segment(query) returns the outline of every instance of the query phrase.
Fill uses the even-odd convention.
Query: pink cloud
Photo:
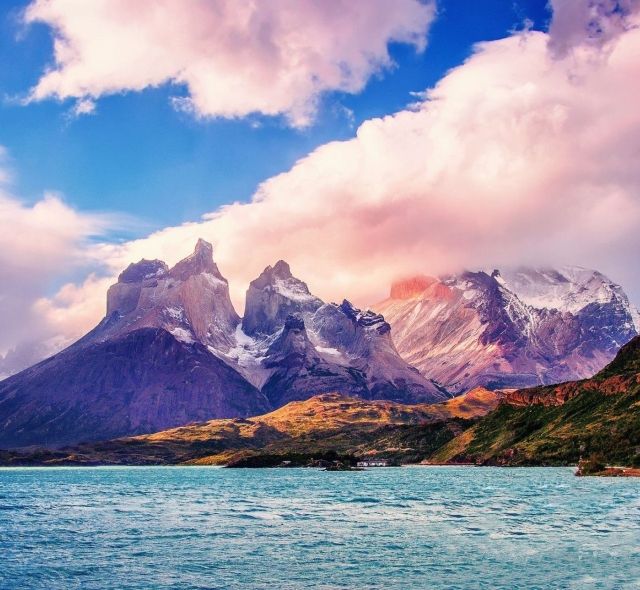
[[[88,237],[103,234],[108,227],[120,221],[109,216],[79,213],[64,203],[58,195],[48,194],[32,205],[26,205],[8,193],[0,191],[0,300],[2,304],[2,329],[0,333],[0,355],[17,346],[36,340],[55,339],[61,332],[60,328],[49,325],[48,318],[33,307],[35,301],[64,275],[87,264],[90,260],[84,257]],[[77,335],[75,326],[61,330],[71,338]]]
[[[82,107],[75,111],[93,110],[93,100],[103,95],[127,91],[137,91],[167,83],[186,86],[188,95],[174,98],[174,106],[201,116],[241,117],[254,112],[269,115],[285,114],[295,126],[308,125],[322,92],[335,90],[353,93],[361,90],[372,75],[392,65],[387,46],[392,41],[412,44],[420,51],[425,47],[427,30],[435,14],[434,3],[409,0],[352,2],[348,0],[281,0],[240,3],[232,0],[48,0],[36,0],[25,10],[26,23],[43,22],[52,27],[55,37],[55,66],[44,74],[31,93],[31,100],[78,98]]]
[[[577,47],[589,46],[600,49],[623,32],[637,25],[637,12],[640,5],[640,0],[550,0],[550,4],[553,10],[553,19],[550,29],[550,45],[553,52],[558,56],[563,57]]]

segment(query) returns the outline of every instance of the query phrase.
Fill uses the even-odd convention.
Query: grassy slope
[[[467,400],[448,401],[442,404],[409,406],[385,401],[369,401],[332,394],[317,396],[303,402],[293,402],[269,414],[246,419],[213,420],[205,423],[190,425],[153,434],[77,446],[59,451],[41,451],[22,454],[0,454],[0,463],[61,464],[75,463],[96,464],[223,464],[249,454],[324,453],[328,451],[359,456],[380,453],[389,458],[405,462],[420,460],[456,436],[472,423],[467,419],[485,413],[497,405],[496,395],[478,390]]]

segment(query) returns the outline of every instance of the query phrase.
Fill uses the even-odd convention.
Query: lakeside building
[[[367,460],[358,461],[357,467],[389,467],[389,462],[385,459],[371,459]]]

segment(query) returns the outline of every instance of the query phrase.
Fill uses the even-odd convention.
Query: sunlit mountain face
[[[452,394],[458,394],[477,386],[496,388],[517,388],[590,377],[611,361],[621,346],[637,335],[640,329],[640,315],[621,287],[599,272],[576,267],[557,268],[521,268],[503,271],[467,272],[438,279],[420,276],[397,282],[391,288],[390,297],[374,307],[391,323],[394,342],[401,356]]]

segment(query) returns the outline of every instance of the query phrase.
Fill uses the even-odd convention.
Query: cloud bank
[[[169,83],[186,87],[187,95],[174,97],[174,106],[199,116],[240,117],[250,114],[286,115],[294,126],[306,126],[313,117],[319,97],[326,91],[359,92],[371,76],[392,65],[388,50],[389,42],[407,43],[422,51],[426,43],[426,34],[435,13],[434,3],[415,0],[368,0],[364,2],[345,0],[272,0],[268,2],[240,2],[229,0],[35,0],[24,13],[25,23],[46,23],[54,33],[55,63],[41,78],[30,94],[30,100],[77,98],[79,107],[74,112],[93,112],[92,102],[102,95],[141,90]]]
[[[636,303],[640,300],[639,236],[640,208],[640,110],[636,107],[640,88],[640,33],[637,9],[626,12],[623,25],[595,44],[587,22],[577,27],[561,52],[558,48],[559,28],[552,23],[551,33],[529,32],[478,45],[467,62],[452,70],[412,108],[361,124],[352,140],[325,144],[295,164],[291,170],[263,182],[250,203],[228,205],[197,222],[170,227],[142,239],[120,244],[98,243],[87,252],[97,267],[114,276],[131,261],[157,257],[172,263],[190,252],[198,236],[212,241],[221,271],[230,279],[234,301],[241,308],[245,287],[264,267],[283,257],[315,293],[330,301],[346,296],[360,303],[371,303],[385,296],[392,279],[420,272],[435,274],[469,268],[527,264],[577,264],[600,269],[627,287]],[[103,309],[106,280],[91,276],[83,285],[68,285],[54,298],[40,298],[35,308],[45,323],[79,335],[92,312],[78,319],[77,310]]]
[[[144,239],[121,245],[100,246],[97,258],[110,261],[114,270],[139,257],[160,257],[172,262],[188,252],[199,235],[215,243],[217,261],[233,283],[235,301],[241,303],[245,286],[264,266],[284,257],[319,295],[332,299],[345,294],[361,302],[372,302],[384,295],[392,278],[417,272],[443,273],[463,267],[485,267],[494,265],[571,263],[598,267],[640,294],[640,279],[635,258],[640,242],[637,229],[640,218],[640,113],[635,102],[640,89],[640,30],[627,27],[605,45],[606,54],[585,41],[573,43],[570,57],[558,58],[547,34],[532,31],[477,46],[472,58],[442,79],[413,109],[363,123],[352,140],[326,144],[298,162],[291,170],[262,183],[251,203],[228,205],[200,222],[163,230]]]
[[[549,30],[550,38],[550,47],[556,56],[563,57],[570,53],[574,47],[587,46],[602,48],[626,30],[634,26],[635,14],[640,6],[640,0],[550,0],[550,5],[553,11],[553,19]]]

